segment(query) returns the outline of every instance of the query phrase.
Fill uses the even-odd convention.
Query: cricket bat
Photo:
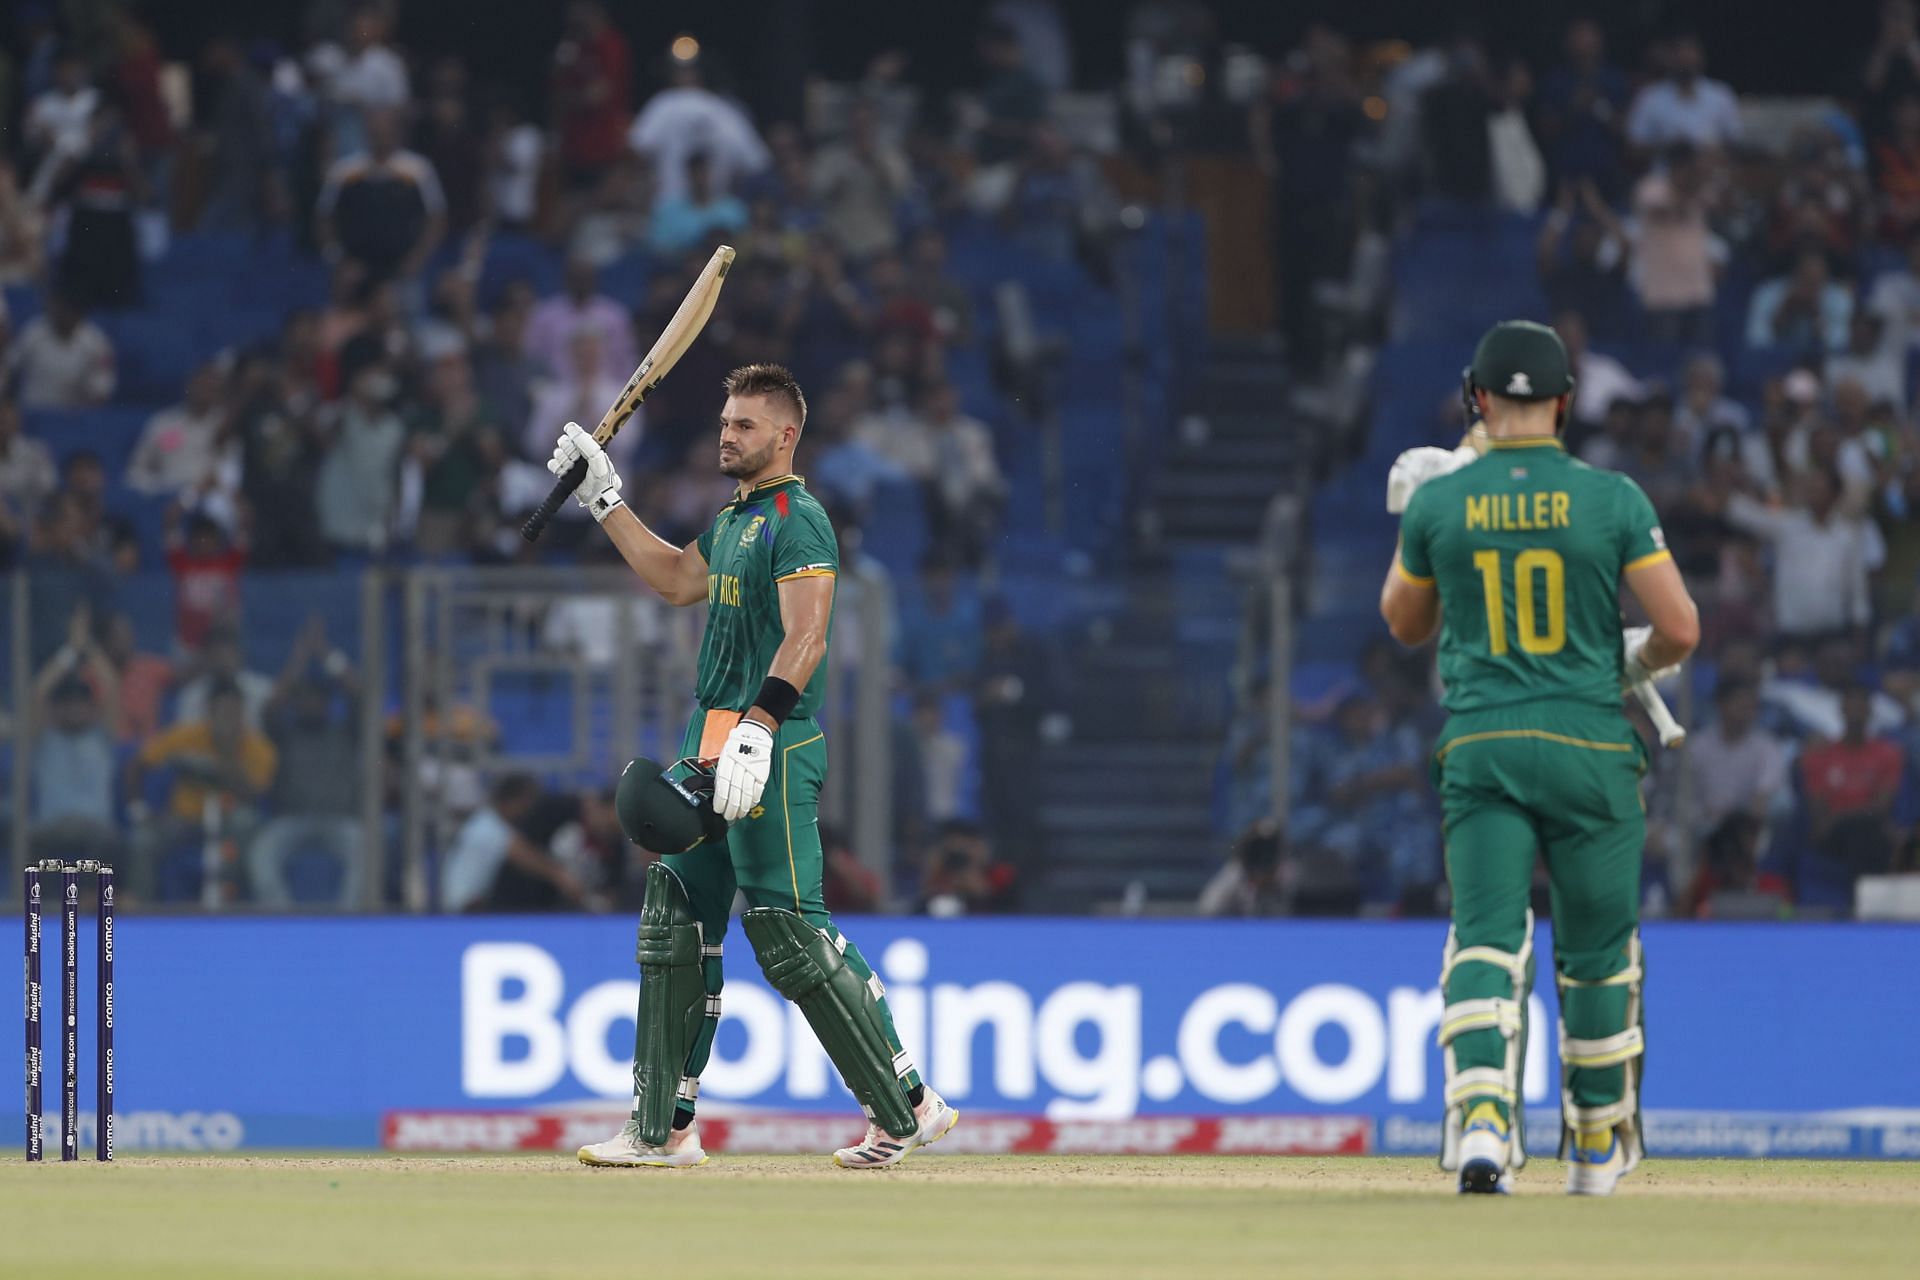
[[[1649,681],[1642,681],[1634,684],[1631,691],[1639,701],[1657,732],[1662,746],[1666,748],[1675,748],[1684,744],[1687,735],[1685,728],[1678,723],[1657,688]]]
[[[609,441],[691,346],[714,311],[723,282],[736,255],[731,245],[718,247],[654,344],[591,434],[603,446]],[[585,477],[587,461],[580,459],[557,482],[547,498],[522,526],[522,537],[529,543],[537,541],[557,511]]]

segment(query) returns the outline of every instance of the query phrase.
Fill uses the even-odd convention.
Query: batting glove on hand
[[[576,423],[568,422],[547,465],[548,471],[557,478],[565,476],[582,457],[587,461],[586,475],[574,490],[578,502],[588,509],[596,521],[604,521],[608,513],[623,503],[620,493],[622,482],[600,444]]]
[[[1387,488],[1386,507],[1389,513],[1402,514],[1416,489],[1429,480],[1456,470],[1479,456],[1469,447],[1463,445],[1460,449],[1448,450],[1435,447],[1417,447],[1403,452],[1395,460],[1390,470]]]
[[[1649,668],[1643,658],[1644,647],[1653,633],[1650,625],[1623,629],[1623,665],[1622,688],[1628,690],[1641,683],[1653,684],[1679,673],[1679,664],[1659,669]]]
[[[714,810],[729,823],[744,817],[758,805],[769,776],[773,743],[773,734],[759,722],[743,718],[731,731],[726,739],[715,766]]]

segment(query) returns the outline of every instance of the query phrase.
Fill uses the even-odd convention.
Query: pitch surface
[[[531,1277],[677,1273],[712,1278],[739,1276],[1112,1276],[1527,1277],[1770,1277],[1911,1275],[1911,1224],[1920,1208],[1920,1164],[1653,1161],[1610,1201],[1575,1201],[1558,1194],[1563,1167],[1546,1161],[1528,1168],[1514,1197],[1459,1199],[1427,1160],[1372,1158],[1331,1159],[940,1156],[925,1153],[894,1172],[842,1172],[820,1157],[723,1157],[692,1171],[588,1170],[563,1157],[124,1156],[113,1166],[0,1164],[0,1200],[10,1227],[0,1234],[0,1274],[123,1277]]]

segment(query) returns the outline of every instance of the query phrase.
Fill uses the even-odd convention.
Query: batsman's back
[[[1402,522],[1402,573],[1437,587],[1443,610],[1438,662],[1450,712],[1470,711],[1543,700],[1617,707],[1620,696],[1619,586],[1625,570],[1666,556],[1664,540],[1649,501],[1631,478],[1571,459],[1555,438],[1495,441],[1485,456],[1453,473],[1429,481],[1413,495]]]

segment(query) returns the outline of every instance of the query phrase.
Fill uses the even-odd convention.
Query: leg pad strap
[[[1532,980],[1534,918],[1529,911],[1522,945],[1514,953],[1483,945],[1461,947],[1450,929],[1441,972],[1442,994],[1458,966],[1473,964],[1489,965],[1505,973],[1510,985],[1506,995],[1463,999],[1447,1004],[1436,1036],[1443,1050],[1445,1073],[1444,1098],[1446,1110],[1440,1167],[1451,1172],[1459,1168],[1459,1148],[1467,1111],[1473,1101],[1488,1100],[1505,1104],[1511,1117],[1509,1167],[1516,1170],[1524,1166],[1523,1082],[1527,1032],[1527,1006]],[[1497,1032],[1505,1041],[1504,1057],[1500,1066],[1460,1067],[1457,1062],[1455,1043],[1460,1036],[1476,1032]]]

